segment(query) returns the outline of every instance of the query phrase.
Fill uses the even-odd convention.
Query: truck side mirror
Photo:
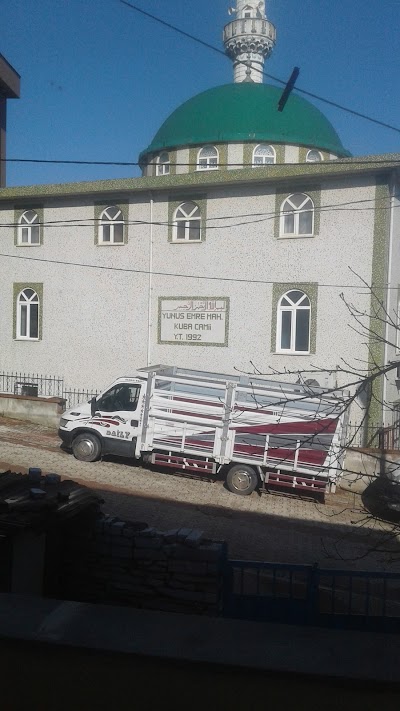
[[[96,407],[96,397],[94,397],[90,400],[91,410],[91,416],[94,416],[97,408]]]

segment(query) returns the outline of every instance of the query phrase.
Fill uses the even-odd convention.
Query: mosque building
[[[323,387],[344,386],[350,377],[339,368],[365,371],[371,364],[383,366],[397,358],[396,327],[400,289],[400,235],[399,176],[400,156],[387,155],[352,157],[327,117],[309,101],[291,91],[283,110],[278,110],[283,88],[264,83],[264,63],[275,47],[276,29],[267,17],[264,1],[236,0],[224,29],[224,47],[233,64],[233,82],[206,90],[177,107],[156,132],[139,157],[142,174],[139,178],[0,188],[0,233],[2,245],[0,295],[0,370],[60,374],[71,387],[103,388],[117,377],[149,364],[161,363],[225,373],[233,371],[286,374],[286,380],[308,379]],[[399,399],[395,369],[374,383],[369,417],[376,422],[382,417],[381,401],[389,403],[386,419]],[[347,304],[370,316],[368,339],[352,321]],[[379,317],[378,307],[393,315],[392,319]]]

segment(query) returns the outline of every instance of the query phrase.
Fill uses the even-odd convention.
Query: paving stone
[[[96,489],[106,501],[104,510],[123,520],[144,520],[157,530],[171,531],[177,528],[202,529],[208,538],[228,541],[230,557],[252,560],[265,560],[294,563],[318,563],[322,566],[341,569],[400,570],[400,559],[395,549],[392,555],[380,554],[376,545],[371,546],[371,537],[377,534],[374,520],[366,521],[360,498],[346,493],[345,500],[334,495],[328,497],[328,505],[318,504],[303,498],[268,494],[259,497],[255,491],[250,497],[238,497],[228,492],[221,482],[213,484],[200,479],[180,478],[154,469],[150,470],[127,463],[104,460],[97,464],[81,462],[60,449],[60,443],[55,432],[50,429],[0,418],[0,470],[27,472],[29,467],[41,468],[43,474],[57,472],[65,479],[73,479]],[[356,534],[361,530],[357,523],[363,521],[364,539]],[[380,536],[387,538],[387,532],[383,529]],[[387,557],[396,559],[389,564]],[[338,540],[341,545],[337,554]]]
[[[160,561],[167,559],[166,553],[162,550],[146,549],[135,549],[134,556],[135,560],[139,560]]]
[[[122,536],[126,525],[126,523],[122,521],[116,521],[111,525],[110,530],[111,535],[116,536]]]
[[[163,537],[165,541],[171,543],[175,543],[178,539],[178,533],[180,529],[173,529],[163,533]]]
[[[198,547],[204,538],[204,534],[203,531],[193,529],[190,534],[186,537],[185,542],[185,544],[191,547]]]
[[[177,536],[177,540],[180,542],[185,541],[188,536],[192,533],[192,529],[186,528],[182,528],[178,530]]]
[[[161,549],[162,545],[162,539],[157,537],[148,538],[144,538],[136,537],[134,541],[135,548],[136,550],[140,549],[144,549],[155,550]]]

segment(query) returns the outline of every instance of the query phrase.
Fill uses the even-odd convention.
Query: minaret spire
[[[223,36],[225,51],[233,61],[235,82],[252,81],[258,83],[263,83],[263,71],[265,59],[269,57],[275,45],[276,37],[276,30],[274,26],[267,18],[264,0],[236,0],[236,6],[229,9],[229,14],[236,16],[225,26]]]

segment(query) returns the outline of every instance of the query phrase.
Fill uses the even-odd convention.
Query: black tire
[[[84,432],[76,436],[72,443],[72,450],[74,457],[80,461],[93,462],[99,459],[101,455],[101,442],[97,436],[89,432]]]
[[[229,490],[233,493],[242,496],[250,495],[255,489],[258,483],[258,476],[252,467],[245,465],[237,464],[230,468],[226,477],[226,483]]]

